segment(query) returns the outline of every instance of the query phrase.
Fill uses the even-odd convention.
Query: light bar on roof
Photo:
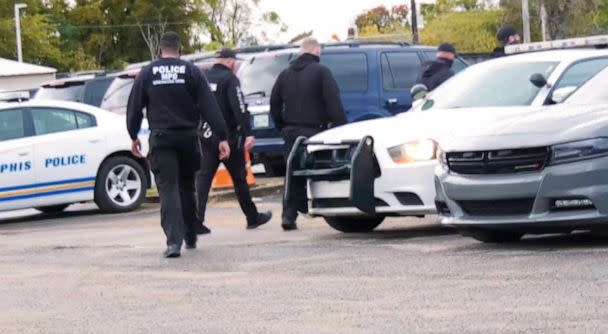
[[[532,43],[509,45],[505,47],[505,54],[512,54],[539,51],[550,50],[574,48],[608,46],[608,35],[600,35],[596,36],[593,36],[578,38],[567,39]]]
[[[0,92],[0,101],[18,101],[29,100],[30,98],[30,93],[27,91],[15,91],[11,92]]]

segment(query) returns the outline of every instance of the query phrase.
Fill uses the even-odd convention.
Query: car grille
[[[312,207],[321,209],[322,208],[349,208],[354,206],[351,201],[347,198],[326,198],[322,199],[316,199],[312,200]],[[388,205],[386,202],[380,199],[376,198],[375,203],[376,207],[387,207]]]
[[[458,203],[466,214],[474,216],[493,216],[516,215],[526,215],[531,213],[534,202],[534,198],[525,198],[523,199],[497,200],[465,201],[459,201]]]
[[[536,148],[512,149],[488,151],[455,152],[446,154],[447,161],[450,171],[460,174],[508,174],[540,171],[546,166],[549,156],[549,150],[546,146]]]
[[[350,165],[352,156],[356,148],[355,146],[351,146],[347,148],[339,148],[326,150],[316,151],[311,154],[310,169],[321,169],[334,168],[341,167],[346,165]]]

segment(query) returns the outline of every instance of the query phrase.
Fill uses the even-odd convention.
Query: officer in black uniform
[[[418,81],[418,83],[426,86],[429,92],[436,88],[455,74],[452,68],[456,53],[454,46],[448,43],[442,43],[438,48],[437,59],[429,63],[423,70]]]
[[[284,149],[284,155],[286,160],[298,137],[303,136],[308,138],[327,129],[331,126],[338,126],[348,123],[343,107],[338,86],[332,74],[328,68],[320,64],[321,46],[315,38],[308,38],[303,41],[300,50],[300,56],[292,62],[290,66],[279,75],[272,90],[270,102],[271,108],[270,112],[276,126],[281,133],[285,142]],[[284,200],[283,207],[282,226],[285,231],[297,229],[296,221],[298,213],[296,209]]]
[[[495,48],[491,56],[495,58],[506,56],[505,49],[506,46],[516,44],[521,44],[521,38],[517,30],[513,26],[507,25],[501,28],[498,32],[496,38],[500,42],[500,46]]]
[[[216,64],[206,73],[211,89],[214,93],[228,129],[228,136],[231,152],[231,157],[223,162],[231,176],[240,206],[247,219],[247,229],[256,228],[268,222],[272,216],[271,212],[259,213],[251,197],[246,175],[246,164],[245,155],[254,146],[254,138],[251,132],[250,121],[250,116],[246,108],[239,80],[234,73],[236,61],[236,52],[229,49],[223,49],[216,54]],[[196,187],[198,199],[198,218],[201,223],[199,234],[211,233],[209,229],[204,225],[206,206],[212,181],[220,163],[218,147],[219,138],[213,134],[208,123],[204,123],[200,134],[202,155],[201,168],[196,177]]]
[[[220,140],[218,149],[221,160],[230,156],[226,126],[214,97],[202,72],[193,64],[179,59],[181,47],[179,35],[174,32],[167,32],[162,37],[160,43],[161,57],[142,69],[136,79],[130,95],[127,110],[127,127],[132,140],[132,150],[134,155],[141,157],[141,144],[137,138],[143,117],[143,109],[147,109],[147,116],[151,132],[149,140],[150,148],[149,161],[159,192],[161,208],[161,223],[167,238],[167,249],[163,255],[168,258],[179,257],[183,240],[189,249],[196,248],[196,235],[195,230],[196,218],[194,192],[194,176],[200,165],[200,155],[197,128],[201,118],[205,119]]]

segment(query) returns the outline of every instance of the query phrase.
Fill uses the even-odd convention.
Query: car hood
[[[439,142],[444,151],[483,150],[489,150],[524,147],[548,146],[559,143],[605,136],[608,128],[608,105],[564,105],[535,108],[525,108],[509,115],[502,115],[493,119],[477,121],[468,125],[461,124],[439,138]]]
[[[525,107],[505,107],[501,108],[440,109],[431,111],[419,111],[403,113],[396,116],[367,121],[352,123],[323,132],[311,138],[312,141],[321,141],[331,145],[343,140],[359,140],[365,136],[372,136],[377,144],[388,147],[402,144],[409,141],[420,139],[433,139],[437,141],[444,137],[449,137],[453,131],[462,131],[466,132],[474,130],[492,133],[488,126],[500,120],[516,118],[523,114],[527,114],[539,108]]]

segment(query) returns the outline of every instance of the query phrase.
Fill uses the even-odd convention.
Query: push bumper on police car
[[[408,166],[410,173],[403,174],[403,166],[389,164],[383,165],[383,161],[391,160],[386,150],[375,148],[374,137],[366,136],[359,140],[343,140],[333,141],[298,138],[288,160],[286,182],[286,199],[298,208],[298,212],[329,218],[347,217],[352,219],[369,217],[404,216],[420,216],[435,213],[433,201],[435,195],[432,180],[435,161],[430,161],[413,166]],[[429,180],[425,185],[421,180]]]

